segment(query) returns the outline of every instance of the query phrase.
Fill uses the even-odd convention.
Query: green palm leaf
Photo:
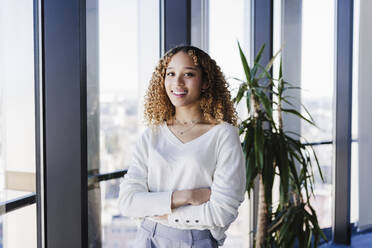
[[[240,43],[238,42],[239,51],[243,67],[246,77],[248,83],[249,82],[251,81],[250,69],[248,63],[244,54],[240,46]]]
[[[267,204],[267,215],[268,225],[265,240],[261,240],[256,244],[263,242],[265,246],[278,247],[292,247],[296,241],[300,247],[317,247],[321,237],[326,240],[319,226],[316,214],[309,201],[310,197],[314,197],[313,187],[315,182],[314,173],[315,163],[323,181],[323,177],[318,159],[311,145],[302,144],[303,137],[299,134],[288,130],[284,131],[282,126],[277,124],[273,117],[287,113],[292,114],[316,127],[314,121],[309,112],[302,103],[293,103],[294,98],[288,94],[284,95],[287,90],[301,89],[284,80],[282,68],[282,60],[280,61],[279,78],[274,80],[270,72],[275,60],[281,51],[277,52],[264,67],[260,63],[265,45],[261,47],[254,60],[253,66],[250,68],[238,41],[239,52],[245,74],[246,82],[236,78],[232,78],[241,82],[237,93],[232,102],[237,104],[245,98],[249,117],[239,124],[239,134],[244,136],[242,146],[246,161],[246,175],[247,181],[246,186],[249,196],[251,191],[255,186],[255,181],[258,175],[264,187],[264,198],[262,198]],[[275,175],[279,175],[279,202],[272,203],[272,197]],[[297,106],[303,107],[308,118],[304,116],[297,110]],[[277,102],[272,99],[272,95],[277,96]],[[283,108],[282,104],[288,104],[289,108]]]

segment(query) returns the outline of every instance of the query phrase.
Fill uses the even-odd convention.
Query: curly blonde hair
[[[144,111],[144,118],[146,125],[151,127],[160,125],[165,121],[170,121],[175,114],[175,107],[171,102],[166,92],[164,83],[166,70],[168,64],[173,55],[179,52],[183,52],[187,54],[192,58],[194,65],[199,67],[202,72],[202,80],[210,86],[206,90],[201,92],[200,106],[204,119],[211,123],[220,123],[224,121],[236,126],[237,126],[237,113],[232,102],[230,92],[228,89],[229,85],[226,80],[220,68],[210,56],[199,48],[191,46],[178,46],[168,51],[159,61],[153,73],[145,96]]]

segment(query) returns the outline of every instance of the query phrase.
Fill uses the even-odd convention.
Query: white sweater
[[[217,240],[219,245],[223,244],[226,237],[225,232],[238,215],[238,208],[244,199],[246,180],[245,158],[242,150],[238,133],[238,128],[226,122],[216,125],[202,135],[185,144],[173,134],[164,122],[153,132],[149,127],[145,130],[136,144],[128,171],[120,185],[120,190],[118,202],[120,211],[123,215],[140,219],[147,218],[165,225],[182,229],[209,229],[213,237]],[[171,210],[171,196],[173,191],[198,188],[209,187],[211,191],[210,200],[200,205],[186,205]],[[152,217],[168,214],[168,219],[157,219]]]

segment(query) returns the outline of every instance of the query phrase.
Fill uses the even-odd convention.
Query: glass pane
[[[109,1],[87,0],[87,51],[88,101],[87,105],[88,125],[88,175],[92,176],[99,173],[107,173],[127,169],[130,161],[130,155],[135,144],[145,127],[142,120],[143,113],[142,106],[145,91],[153,70],[159,58],[159,22],[153,20],[159,20],[159,2],[130,0],[126,1]],[[88,200],[89,244],[93,247],[135,247],[133,243],[138,223],[120,215],[117,207],[118,187],[121,179],[115,179],[88,186]]]
[[[358,110],[359,112],[358,103],[359,99],[358,98],[358,85],[359,81],[358,77],[359,63],[359,34],[360,26],[359,22],[360,18],[360,1],[354,1],[354,20],[353,47],[353,65],[352,72],[353,70],[352,87],[352,136],[351,161],[351,183],[350,206],[350,223],[357,223],[359,219],[359,180],[359,143],[358,139],[359,135],[358,128]]]
[[[0,1],[0,118],[0,203],[35,191],[35,135],[34,72],[34,52],[33,1],[23,0],[19,1]],[[36,204],[0,216],[0,247],[36,247]]]
[[[117,201],[119,193],[120,179],[101,182],[100,185],[101,189],[102,204],[104,207],[101,214],[103,231],[103,247],[135,247],[134,239],[137,231],[137,226],[138,222],[127,217],[121,215],[117,207]]]
[[[209,54],[221,68],[230,86],[232,96],[236,95],[239,84],[239,82],[231,78],[234,77],[244,79],[244,73],[240,58],[237,42],[238,40],[248,59],[249,58],[250,36],[249,24],[250,22],[250,8],[249,1],[243,0],[231,1],[217,0],[209,1]],[[227,237],[223,247],[245,247],[249,242],[249,205],[246,193],[246,199],[239,208],[239,215],[226,232]],[[237,109],[239,117],[243,119],[247,116],[247,111],[244,107],[243,100]]]
[[[358,183],[359,175],[358,177],[359,172],[358,153],[359,143],[357,142],[353,142],[351,148],[351,184],[350,193],[350,222],[353,223],[358,223],[359,217],[359,187]]]
[[[36,204],[28,206],[15,210],[0,217],[0,248],[26,247],[37,247],[36,210]],[[17,193],[12,197],[16,197]]]
[[[221,68],[230,86],[230,90],[233,96],[236,95],[240,82],[232,79],[232,77],[243,79],[245,78],[243,69],[240,58],[237,42],[239,40],[240,45],[244,51],[247,58],[250,58],[250,5],[249,1],[243,0],[230,1],[220,0],[209,1],[209,54],[217,63]],[[240,118],[244,119],[247,115],[242,101],[237,110]]]
[[[302,102],[311,114],[319,128],[315,127],[303,121],[301,133],[311,142],[328,140],[332,140],[332,103],[334,76],[334,1],[308,0],[303,2],[302,52],[302,78],[301,82],[302,92],[301,98]]]
[[[314,146],[314,150],[317,156],[322,172],[323,177],[325,182],[323,183],[319,174],[317,168],[314,168],[315,180],[315,184],[314,191],[315,197],[310,200],[311,204],[316,211],[317,216],[320,227],[323,228],[330,227],[332,224],[332,161],[332,145],[322,145],[320,146]],[[316,165],[314,158],[312,158],[313,165]]]
[[[312,126],[304,121],[301,123],[301,133],[309,142],[326,141],[332,141],[332,135],[333,124],[332,115],[332,104],[334,77],[333,73],[334,67],[334,1],[308,0],[303,2],[302,51],[302,72],[301,85],[302,89],[301,100],[312,116],[319,128]],[[318,180],[315,186],[315,191],[316,197],[313,201],[321,227],[330,227],[332,215],[330,211],[332,209],[331,200],[332,170],[331,165],[333,149],[331,145],[323,145],[315,148],[320,159],[321,167],[325,176],[325,184]],[[306,112],[302,109],[302,114],[306,116]],[[326,207],[330,209],[323,208]]]

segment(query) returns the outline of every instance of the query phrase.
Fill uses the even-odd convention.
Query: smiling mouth
[[[172,90],[173,95],[181,97],[187,94],[187,91],[174,91]]]

